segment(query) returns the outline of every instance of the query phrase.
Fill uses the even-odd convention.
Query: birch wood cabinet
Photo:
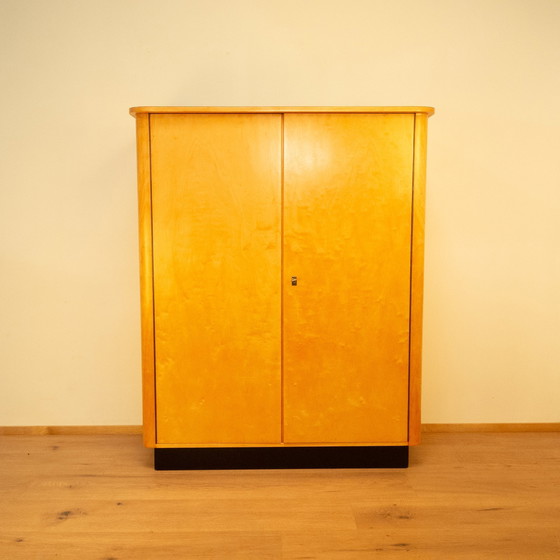
[[[428,107],[284,108],[132,107],[137,127],[142,317],[144,443],[155,448],[155,468],[229,468],[299,466],[407,466],[409,446],[419,443],[424,207],[427,120],[434,110]]]

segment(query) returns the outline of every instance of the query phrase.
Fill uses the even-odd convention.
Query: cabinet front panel
[[[306,442],[407,442],[410,296],[411,228],[414,115],[335,115],[285,114],[284,140],[284,267],[283,280],[284,302],[284,439],[287,443]]]
[[[273,443],[281,440],[281,315],[280,304],[281,246],[281,115],[151,115],[152,201],[157,443]]]

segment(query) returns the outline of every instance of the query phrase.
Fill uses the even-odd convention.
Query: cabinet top
[[[170,114],[211,113],[215,114],[226,113],[248,113],[271,114],[294,113],[372,113],[395,114],[424,114],[430,117],[434,112],[434,107],[416,106],[376,107],[207,107],[199,106],[195,107],[177,106],[165,106],[161,107],[149,106],[130,107],[130,114],[134,117],[139,114]]]

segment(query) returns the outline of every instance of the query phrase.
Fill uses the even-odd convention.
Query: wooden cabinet
[[[427,119],[434,109],[423,107],[356,108],[223,108],[143,107],[130,109],[137,122],[141,260],[144,419],[144,444],[156,448],[156,468],[275,466],[405,466],[409,446],[419,442],[424,193]]]

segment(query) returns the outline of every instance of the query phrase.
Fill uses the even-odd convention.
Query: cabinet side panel
[[[149,115],[144,113],[136,116],[137,144],[138,201],[139,211],[140,284],[141,302],[141,334],[143,385],[143,424],[144,444],[148,447],[154,447],[155,441],[154,342],[153,319],[152,256],[151,189]]]
[[[281,420],[280,401],[280,271],[281,115],[152,115],[151,125],[153,226],[154,230],[154,288],[155,308],[157,444],[233,443],[272,443],[280,441]]]
[[[362,442],[407,443],[408,423],[411,230],[414,115],[374,115],[285,115],[284,314],[284,366],[285,442]],[[297,285],[292,285],[291,277],[297,277]]]
[[[417,114],[415,118],[414,163],[413,214],[412,239],[411,305],[410,369],[409,402],[409,445],[415,445],[420,442],[421,422],[421,391],[423,294],[424,244],[425,218],[425,197],[427,142],[427,114]]]

